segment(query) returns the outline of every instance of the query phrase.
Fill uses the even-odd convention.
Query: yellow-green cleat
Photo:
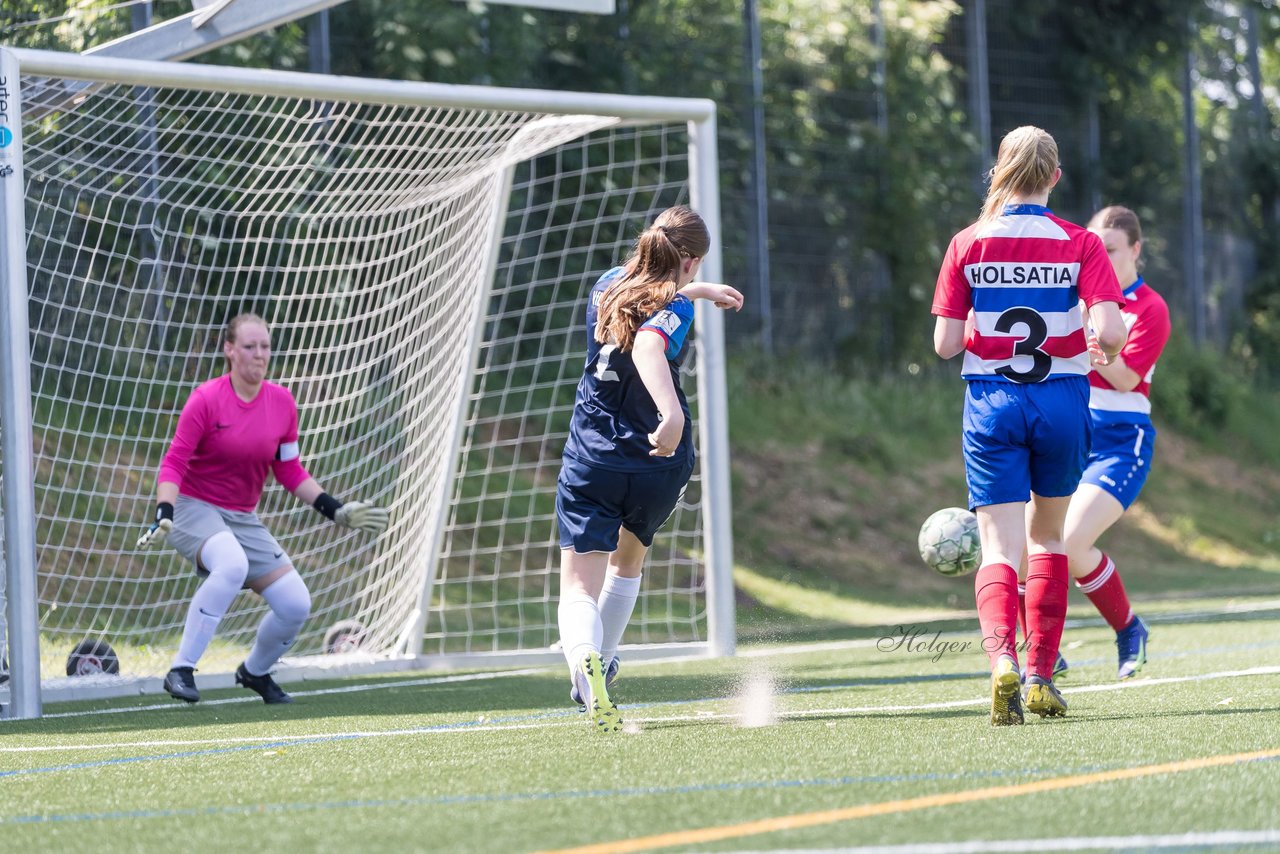
[[[606,670],[597,652],[590,652],[583,658],[578,667],[579,693],[585,699],[586,710],[600,732],[614,732],[620,730],[622,721],[620,712],[608,695]]]
[[[1007,656],[1002,656],[998,660],[992,674],[992,689],[991,722],[993,726],[1021,725],[1025,722],[1021,700],[1021,678],[1015,661]]]
[[[1047,680],[1033,675],[1028,681],[1026,693],[1026,709],[1042,717],[1061,717],[1067,714],[1067,703],[1052,681]]]

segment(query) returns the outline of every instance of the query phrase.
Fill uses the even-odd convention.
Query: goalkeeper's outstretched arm
[[[314,507],[320,513],[340,527],[359,529],[377,535],[385,530],[389,522],[388,510],[360,501],[343,502],[327,493],[314,478],[308,477],[293,490],[293,495]]]

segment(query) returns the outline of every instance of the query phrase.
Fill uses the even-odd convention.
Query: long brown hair
[[[606,289],[599,306],[595,337],[598,343],[613,343],[622,351],[630,350],[640,325],[675,297],[679,272],[684,258],[703,258],[710,249],[710,235],[701,217],[688,207],[676,206],[663,211],[637,239],[631,255],[625,263],[622,275]]]
[[[1049,188],[1059,164],[1057,143],[1050,134],[1035,126],[1022,126],[1011,131],[1001,140],[996,161],[990,172],[990,184],[979,222],[991,221],[1000,216],[1004,208],[1014,197],[1034,195]]]

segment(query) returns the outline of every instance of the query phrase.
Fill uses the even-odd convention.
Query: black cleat
[[[174,667],[167,674],[163,683],[164,690],[174,698],[191,703],[196,703],[201,699],[200,694],[195,684],[193,667]]]
[[[235,682],[259,694],[266,704],[285,704],[294,702],[292,697],[282,689],[278,685],[269,674],[258,676],[249,673],[242,662],[235,672]]]

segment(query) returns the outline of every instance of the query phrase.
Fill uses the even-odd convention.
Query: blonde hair
[[[990,221],[1000,216],[1004,208],[1014,197],[1035,195],[1049,188],[1059,165],[1057,144],[1052,136],[1040,128],[1024,125],[1011,131],[1001,140],[996,161],[989,174],[990,185],[979,221]]]
[[[710,249],[710,235],[701,217],[688,207],[677,206],[663,211],[637,239],[631,255],[625,263],[622,275],[607,288],[599,305],[595,337],[598,343],[613,343],[622,351],[630,350],[640,325],[672,301],[677,291],[677,278],[684,258],[703,258]]]
[[[256,323],[261,325],[270,332],[270,328],[264,319],[256,313],[241,313],[231,318],[224,329],[223,338],[223,344],[234,344],[236,340],[239,328],[246,323]]]

